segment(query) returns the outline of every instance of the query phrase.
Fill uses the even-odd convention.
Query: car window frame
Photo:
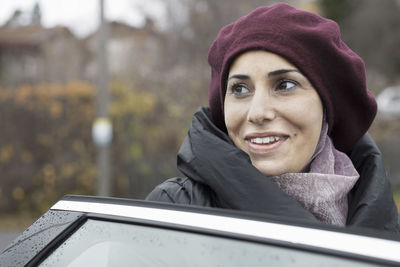
[[[241,234],[191,226],[170,223],[137,218],[96,213],[83,213],[78,222],[72,224],[55,238],[42,250],[28,262],[27,266],[35,266],[41,262],[64,242],[89,219],[106,221],[166,229],[178,231],[238,240],[261,244],[281,247],[337,257],[345,258],[362,262],[392,266],[397,266],[398,262],[362,255],[341,251],[337,251],[329,249],[301,244],[295,244],[284,241],[245,235]],[[266,221],[266,217],[258,214],[244,213],[234,211],[190,206],[165,204],[163,203],[144,203],[141,201],[119,199],[106,200],[108,204],[131,205],[143,207],[149,207],[167,209],[206,214],[261,221]],[[327,230],[331,232],[349,233],[354,234],[354,231],[344,228],[333,231],[324,225],[303,226],[293,222],[289,223],[280,221],[278,223],[316,229]],[[105,201],[103,200],[94,198],[90,198],[89,202],[100,203]],[[74,200],[84,200],[80,198],[74,198]],[[267,221],[271,222],[270,217]],[[369,235],[373,235],[372,231]]]

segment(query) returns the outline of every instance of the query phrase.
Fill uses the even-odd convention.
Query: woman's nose
[[[276,116],[276,111],[272,97],[267,94],[255,94],[252,100],[249,104],[250,106],[248,110],[248,121],[252,123],[259,124],[261,124],[267,121],[269,121],[273,120]]]

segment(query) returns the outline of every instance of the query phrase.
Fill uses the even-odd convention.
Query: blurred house
[[[156,32],[153,20],[147,19],[146,24],[140,28],[130,26],[124,23],[114,21],[109,23],[108,32],[108,42],[107,46],[110,77],[130,81],[152,75],[161,64],[165,39],[162,33]],[[97,58],[96,58],[98,43],[98,30],[84,39],[85,46],[91,55],[86,70],[86,74],[89,79],[93,80],[96,76],[96,72]]]
[[[85,48],[80,40],[73,35],[68,28],[64,27],[45,28],[38,24],[22,26],[6,25],[0,28],[0,86],[5,87],[15,87],[27,83],[33,84],[43,82],[59,82],[63,83],[69,80],[74,80],[83,79],[84,70],[87,59]]]
[[[66,27],[45,28],[38,24],[23,25],[6,25],[0,28],[0,87],[16,87],[22,84],[35,84],[43,82],[58,83],[65,83],[71,80],[85,80],[94,81],[96,77],[97,65],[98,30],[84,39],[79,39]],[[160,33],[155,30],[154,23],[148,19],[145,26],[140,28],[133,27],[120,22],[113,22],[109,23],[108,53],[110,77],[130,81],[139,78],[149,77],[162,65],[165,42],[166,38]]]

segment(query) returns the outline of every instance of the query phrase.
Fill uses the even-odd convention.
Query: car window
[[[70,267],[83,266],[109,267],[116,266],[171,266],[175,267],[180,266],[369,266],[364,262],[360,263],[349,259],[288,248],[221,237],[167,229],[136,225],[89,219],[68,239],[41,263],[40,266],[66,266]]]

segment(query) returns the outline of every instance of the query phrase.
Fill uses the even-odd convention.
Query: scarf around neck
[[[191,179],[209,186],[215,193],[215,197],[219,207],[246,211],[257,212],[315,222],[319,221],[342,225],[347,215],[347,202],[346,195],[359,176],[349,160],[344,160],[340,152],[334,149],[328,136],[319,139],[316,152],[309,166],[311,172],[281,175],[276,177],[267,177],[255,168],[247,154],[235,146],[227,134],[217,128],[212,122],[209,109],[201,108],[195,115],[187,137],[184,141],[178,154],[178,169],[184,174]],[[327,167],[324,162],[334,160]],[[335,205],[334,209],[327,208]]]
[[[322,222],[335,225],[344,226],[346,222],[348,210],[348,194],[358,180],[359,175],[348,156],[340,151],[336,150],[330,138],[327,134],[328,126],[324,119],[319,140],[315,151],[307,167],[307,172],[295,173],[288,173],[270,177],[283,191],[296,200]]]

